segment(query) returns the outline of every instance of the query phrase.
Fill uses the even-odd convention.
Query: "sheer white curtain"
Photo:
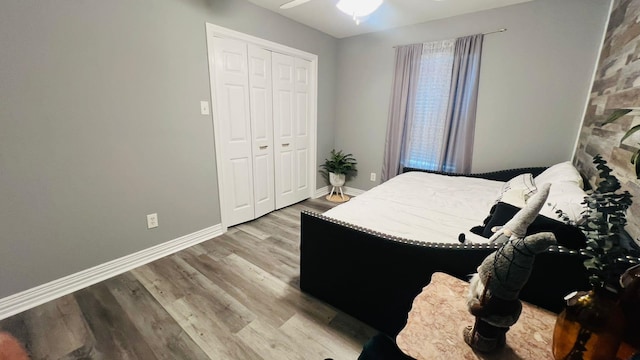
[[[445,40],[399,47],[396,52],[396,61],[389,115],[381,180],[385,181],[399,174],[403,168],[414,168],[439,171],[466,173],[470,173],[474,138],[480,63],[482,50],[483,34],[478,34],[451,40]]]
[[[425,169],[437,169],[440,162],[449,102],[454,54],[455,39],[425,43],[423,46],[419,72],[419,76],[412,116],[408,116],[407,123],[405,127],[406,131],[401,163],[405,167],[409,167]]]

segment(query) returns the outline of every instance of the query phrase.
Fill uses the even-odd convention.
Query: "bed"
[[[433,272],[444,272],[466,281],[484,258],[498,247],[470,229],[489,221],[488,212],[513,192],[526,196],[527,190],[509,188],[518,177],[552,181],[557,177],[552,168],[526,168],[467,175],[406,170],[403,174],[323,214],[304,211],[301,216],[301,255],[300,286],[303,291],[318,298],[359,319],[390,336],[396,335],[404,325],[413,299],[429,282]],[[558,313],[563,307],[563,296],[574,290],[588,288],[587,276],[582,265],[583,257],[571,239],[566,239],[575,249],[563,246],[554,246],[537,256],[532,274],[521,294],[521,299]],[[564,190],[554,203],[549,202],[547,212],[554,213],[559,202],[567,201],[567,206],[563,210],[579,213],[579,209],[571,206]],[[387,220],[394,215],[406,224],[398,224]],[[573,238],[570,231],[561,234],[561,238]],[[552,188],[564,189],[561,185],[552,184]],[[574,179],[582,185],[582,177]],[[577,193],[569,196],[576,199]],[[462,236],[464,244],[459,241]]]

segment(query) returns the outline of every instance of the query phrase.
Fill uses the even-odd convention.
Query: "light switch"
[[[202,101],[200,102],[201,108],[201,114],[204,115],[208,115],[210,114],[209,105],[208,101]]]

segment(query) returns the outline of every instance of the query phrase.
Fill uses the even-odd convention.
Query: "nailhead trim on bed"
[[[459,173],[437,171],[412,168],[403,168],[403,172],[409,172],[413,171],[430,173],[434,174],[452,176],[461,176],[487,179],[506,182],[518,174],[531,173],[534,177],[540,174],[549,167],[525,167],[523,168],[517,168],[494,171],[489,172],[465,174]],[[583,190],[590,190],[591,186],[587,177],[581,174],[583,181]]]
[[[376,231],[325,216],[315,212],[303,210],[302,213],[319,219],[352,229],[361,232],[379,237],[387,240],[430,248],[457,249],[497,249],[502,246],[499,244],[480,243],[462,244],[428,242],[413,240],[389,235]],[[561,246],[551,246],[545,251],[552,253],[566,253],[574,255],[579,254],[583,256],[588,256],[582,249],[578,251]],[[629,256],[617,260],[633,264],[640,263],[640,258]]]
[[[500,181],[507,181],[517,175],[525,173],[531,173],[536,176],[543,172],[547,167],[527,167],[525,168],[518,168],[501,170],[488,172],[465,174],[459,173],[438,171],[410,168],[404,168],[402,172],[411,172],[415,171],[419,172],[423,172],[440,175],[461,177],[459,176],[481,178]]]

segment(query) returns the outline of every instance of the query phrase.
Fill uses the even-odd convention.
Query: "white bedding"
[[[409,172],[400,175],[324,213],[325,216],[350,223],[365,228],[398,237],[426,242],[458,243],[459,234],[464,233],[466,238],[476,243],[488,242],[488,239],[474,234],[468,230],[475,226],[481,225],[499,196],[504,182],[464,177],[454,177],[418,172]]]

